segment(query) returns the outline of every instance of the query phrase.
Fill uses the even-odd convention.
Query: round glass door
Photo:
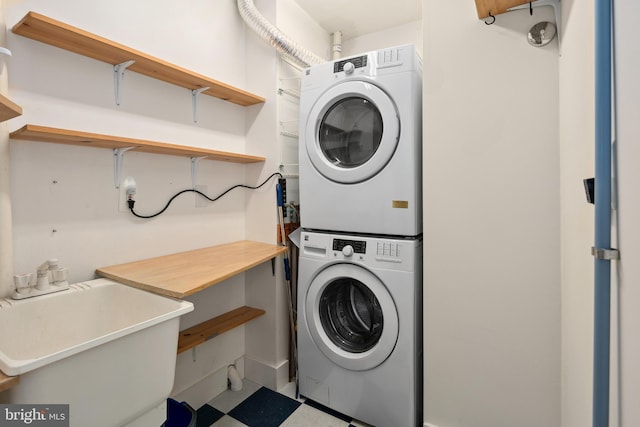
[[[377,344],[383,331],[384,322],[380,303],[371,290],[357,280],[350,278],[339,278],[327,285],[320,298],[319,307],[319,315],[324,330],[330,340],[337,346],[346,351],[357,353],[362,353],[369,350]]]
[[[385,92],[373,84],[360,81],[349,81],[334,86],[321,95],[311,109],[305,129],[305,145],[310,161],[321,174],[330,180],[342,183],[355,183],[364,181],[374,176],[387,165],[396,149],[400,134],[400,123],[395,105]]]
[[[373,103],[363,97],[348,97],[338,101],[328,109],[321,121],[318,134],[318,144],[322,153],[328,161],[341,168],[352,168],[360,166],[368,161],[376,152],[382,139],[383,121],[379,111]]]
[[[353,264],[334,264],[321,271],[314,279],[308,289],[305,301],[305,315],[310,333],[315,343],[325,356],[340,366],[352,370],[365,370],[373,368],[384,362],[394,349],[398,335],[398,314],[390,294],[382,282],[370,271]]]

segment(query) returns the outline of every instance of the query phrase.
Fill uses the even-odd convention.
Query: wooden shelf
[[[205,157],[212,160],[240,163],[257,163],[266,161],[264,157],[241,154],[177,145],[166,143],[114,136],[40,126],[28,124],[10,134],[11,139],[34,141],[100,148],[119,148],[134,147],[132,151],[188,157]]]
[[[264,310],[243,306],[228,312],[180,332],[177,353],[181,353],[203,343],[208,340],[265,314]]]
[[[17,34],[107,63],[115,65],[131,60],[136,62],[126,69],[142,74],[191,90],[210,87],[202,93],[244,106],[252,105],[264,102],[264,98],[226,84],[146,54],[102,37],[34,12],[29,12],[24,18],[13,27],[12,31]]]
[[[20,377],[18,376],[10,376],[12,377],[7,376],[2,372],[0,370],[0,392],[1,392],[10,388],[18,384],[19,382]]]
[[[478,18],[483,19],[488,17],[490,12],[494,16],[499,14],[506,13],[508,9],[517,6],[528,3],[531,1],[521,0],[475,0],[477,10]]]
[[[22,108],[6,97],[0,94],[0,123],[18,116],[22,115]]]
[[[112,266],[100,268],[96,270],[98,276],[109,278],[122,283],[171,297],[180,298],[194,294],[238,274],[276,257],[286,251],[286,247],[251,241],[239,241],[231,243],[174,254],[158,257]]]

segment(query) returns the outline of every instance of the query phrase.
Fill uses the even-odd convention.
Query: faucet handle
[[[52,271],[53,277],[53,284],[57,286],[63,286],[68,285],[68,272],[69,272],[68,268],[56,268],[58,269]]]
[[[27,292],[33,283],[32,282],[33,277],[33,273],[23,273],[14,275],[14,283],[17,293],[23,293]]]

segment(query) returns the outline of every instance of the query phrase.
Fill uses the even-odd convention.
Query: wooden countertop
[[[100,268],[96,270],[97,275],[115,280],[122,283],[167,296],[181,298],[198,292],[282,254],[286,249],[285,247],[253,241],[238,241],[231,243],[137,261],[123,264]]]
[[[18,384],[19,382],[19,376],[15,376],[11,377],[7,376],[2,372],[0,370],[0,392],[1,392],[10,388]]]

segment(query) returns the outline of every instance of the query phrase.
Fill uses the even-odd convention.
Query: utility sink
[[[194,310],[191,303],[161,296],[105,279],[98,279],[71,285],[69,290],[23,300],[0,299],[0,370],[7,375],[20,375],[19,385],[0,393],[0,403],[43,404],[70,404],[70,426],[112,426],[125,424],[158,405],[168,397],[173,386],[180,316]]]

